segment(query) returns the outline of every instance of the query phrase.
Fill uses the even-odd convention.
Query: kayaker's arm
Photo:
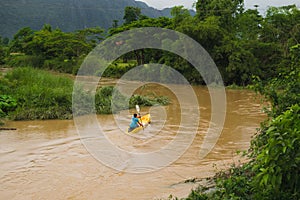
[[[145,126],[140,122],[138,122],[139,125],[143,127]]]
[[[138,124],[143,127],[142,121],[141,123],[139,120]],[[141,115],[140,114],[136,117],[139,118],[141,121]]]

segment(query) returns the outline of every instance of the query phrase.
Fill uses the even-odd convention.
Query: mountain
[[[160,10],[155,9],[142,2],[131,0],[0,0],[0,36],[11,38],[18,30],[24,27],[29,27],[34,30],[38,30],[42,28],[44,24],[49,24],[54,28],[59,28],[64,31],[72,31],[89,27],[99,26],[106,29],[112,26],[114,20],[118,20],[120,25],[123,22],[124,10],[126,6],[132,6],[141,8],[142,14],[151,17],[170,16],[170,9]]]

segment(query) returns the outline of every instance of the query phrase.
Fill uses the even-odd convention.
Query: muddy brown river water
[[[157,199],[166,198],[171,194],[178,197],[186,197],[192,188],[196,187],[196,184],[188,183],[183,183],[186,179],[211,177],[219,170],[227,167],[241,159],[235,154],[239,150],[245,150],[249,147],[251,138],[265,117],[261,110],[260,101],[253,92],[246,90],[226,90],[227,100],[227,107],[225,123],[221,136],[211,152],[203,159],[199,159],[199,151],[210,120],[210,99],[206,87],[193,86],[199,100],[199,106],[201,115],[196,136],[183,155],[173,163],[161,169],[155,171],[135,174],[120,170],[116,170],[104,165],[92,156],[86,149],[82,143],[73,120],[20,121],[10,121],[5,126],[18,128],[17,130],[5,131],[0,131],[0,199],[7,200],[43,199],[47,200],[58,199],[115,199]],[[162,108],[141,108],[142,114],[149,112],[152,116],[152,124],[136,137],[125,134],[123,129],[128,125],[131,115],[121,115],[118,119],[121,125],[116,126],[114,115],[100,115],[96,118],[102,124],[107,138],[114,144],[127,151],[146,152],[156,150],[170,142],[178,129],[180,119],[180,109],[173,94],[169,91],[156,87],[149,86],[149,90],[158,94],[168,95],[173,103]],[[128,113],[134,113],[133,109]]]

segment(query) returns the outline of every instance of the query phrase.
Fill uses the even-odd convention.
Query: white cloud
[[[193,4],[196,1],[194,0],[139,0],[137,1],[142,1],[148,4],[149,6],[160,9],[167,8],[175,6],[182,5],[187,8],[191,9]]]
[[[282,6],[286,5],[295,4],[299,7],[300,7],[300,1],[298,0],[263,0],[265,1],[259,0],[246,0],[244,1],[246,9],[247,8],[254,8],[254,5],[259,5],[259,11],[260,9],[263,13],[269,6]],[[142,1],[148,4],[149,6],[160,9],[181,5],[182,5],[187,8],[191,9],[193,5],[197,0],[139,0],[137,1]]]
[[[295,4],[298,7],[300,7],[300,1],[298,0],[283,0],[285,1],[279,0],[267,0],[263,1],[259,0],[245,0],[245,7],[248,8],[254,8],[254,5],[259,5],[258,10],[260,10],[261,13],[264,13],[268,8],[269,7],[273,6],[277,7],[282,6]]]

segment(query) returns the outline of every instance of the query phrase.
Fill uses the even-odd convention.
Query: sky
[[[262,12],[260,13],[264,13],[269,6],[277,6],[275,7],[293,4],[296,4],[298,8],[299,6],[300,8],[300,1],[298,0],[244,0],[245,6],[247,9],[250,8],[254,8],[254,5],[259,5],[259,7],[258,9]],[[193,5],[193,3],[197,1],[198,0],[136,0],[144,2],[150,6],[158,9],[162,9],[164,8],[171,7],[175,6],[182,5],[187,8],[191,9]]]

